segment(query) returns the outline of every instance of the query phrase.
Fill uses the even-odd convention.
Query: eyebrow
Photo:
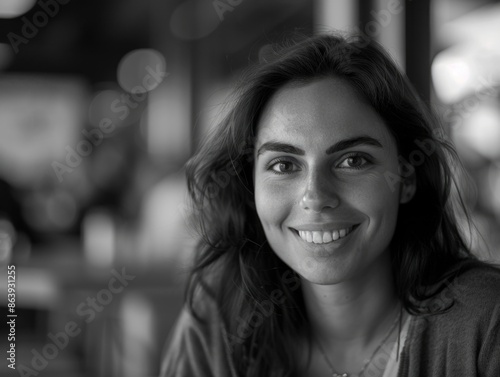
[[[361,145],[367,145],[376,147],[383,148],[381,142],[374,138],[369,136],[359,136],[351,138],[342,140],[338,142],[326,149],[326,153],[327,155],[331,154],[353,147]],[[280,152],[299,155],[305,155],[305,151],[293,145],[280,142],[276,141],[270,141],[261,145],[258,151],[258,155],[259,155],[267,151]]]

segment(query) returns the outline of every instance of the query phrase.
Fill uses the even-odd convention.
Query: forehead
[[[341,78],[330,77],[320,79],[304,84],[289,84],[279,90],[266,105],[259,122],[257,130],[257,146],[269,140],[276,140],[306,147],[324,147],[340,140],[361,135],[371,136],[381,141],[384,147],[396,149],[394,140],[383,120],[373,108],[358,94],[350,84]]]

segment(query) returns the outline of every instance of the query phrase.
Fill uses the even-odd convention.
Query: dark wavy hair
[[[411,201],[400,207],[396,229],[390,247],[392,269],[397,295],[407,311],[415,315],[429,312],[429,308],[418,304],[437,295],[458,275],[471,267],[486,264],[473,256],[457,223],[456,208],[467,214],[463,199],[451,200],[455,183],[452,172],[458,157],[428,107],[419,98],[409,81],[379,44],[356,36],[325,35],[294,40],[271,50],[243,76],[236,90],[236,98],[225,118],[212,131],[186,166],[189,193],[192,201],[192,218],[201,237],[186,293],[188,306],[196,314],[196,301],[202,298],[194,291],[210,296],[216,301],[231,343],[230,354],[240,376],[269,376],[271,370],[281,370],[283,375],[293,375],[294,365],[293,353],[290,349],[300,329],[307,329],[307,320],[298,275],[279,259],[268,244],[255,209],[253,193],[253,151],[258,121],[264,107],[277,90],[291,82],[299,84],[326,77],[342,77],[369,103],[382,118],[396,141],[400,161],[408,174],[415,172],[417,186],[416,193]]]

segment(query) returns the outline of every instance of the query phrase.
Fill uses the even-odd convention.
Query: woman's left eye
[[[337,166],[340,168],[355,169],[359,169],[363,168],[370,163],[369,159],[364,156],[357,154],[353,154],[355,155],[350,155],[343,159],[341,163]]]

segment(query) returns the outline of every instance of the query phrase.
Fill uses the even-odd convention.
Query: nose
[[[319,213],[328,208],[337,208],[340,202],[338,194],[335,188],[335,183],[332,178],[323,172],[312,172],[308,177],[302,197],[300,201],[300,204],[303,209]]]

